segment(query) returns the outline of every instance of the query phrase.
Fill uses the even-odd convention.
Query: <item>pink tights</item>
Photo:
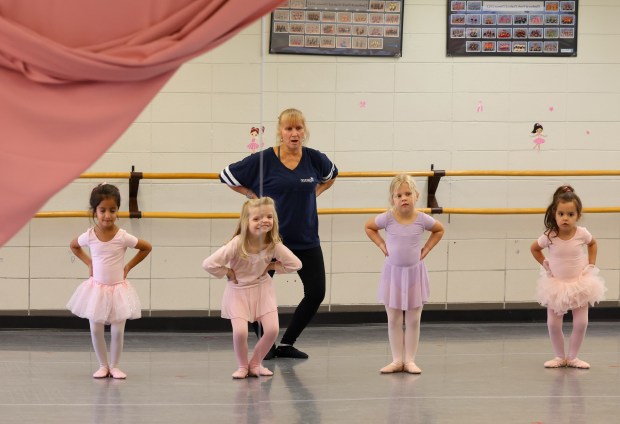
[[[572,310],[573,322],[573,327],[569,342],[568,355],[565,355],[564,336],[562,329],[563,323],[563,315],[558,315],[552,310],[548,308],[547,319],[547,323],[549,334],[554,352],[556,357],[565,358],[569,360],[575,359],[578,355],[580,348],[585,337],[586,330],[588,325],[588,305]]]
[[[393,359],[393,362],[403,362],[405,363],[414,362],[418,347],[420,332],[420,323],[422,307],[420,307],[410,310],[403,311],[399,309],[390,308],[386,306],[386,310],[388,319],[388,336]],[[403,330],[403,323],[405,328]]]
[[[279,323],[277,311],[273,311],[264,315],[258,319],[263,328],[264,333],[255,346],[252,356],[248,363],[248,321],[240,318],[234,318],[231,320],[233,331],[233,346],[239,368],[249,369],[260,365],[263,359],[277,338],[279,330]]]
[[[117,322],[111,324],[111,338],[110,349],[111,363],[108,362],[106,340],[105,342],[104,333],[105,329],[104,324],[92,321],[88,321],[90,322],[91,337],[95,353],[101,367],[116,368],[119,362],[123,348],[125,321]]]

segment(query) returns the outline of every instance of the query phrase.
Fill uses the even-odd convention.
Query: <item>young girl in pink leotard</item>
[[[269,270],[279,273],[291,273],[301,268],[301,261],[281,242],[277,216],[273,199],[269,197],[263,197],[246,201],[243,206],[239,222],[232,240],[204,260],[203,268],[217,278],[227,277],[228,281],[223,295],[221,317],[231,320],[233,332],[233,345],[239,368],[231,375],[235,379],[243,379],[247,377],[270,376],[274,373],[260,364],[278,336],[279,326],[276,298]],[[259,321],[264,329],[264,334],[256,344],[252,357],[248,360],[248,323]]]
[[[76,315],[89,320],[92,342],[100,367],[93,375],[94,378],[104,378],[110,376],[116,379],[126,379],[126,374],[118,368],[123,347],[125,320],[141,318],[141,305],[136,291],[126,279],[128,272],[145,258],[151,252],[151,245],[147,242],[139,239],[116,226],[117,213],[121,202],[119,190],[113,185],[103,183],[91,190],[90,205],[95,226],[71,241],[70,247],[74,255],[88,266],[90,278],[82,283],[76,290],[66,306]],[[108,361],[107,348],[104,336],[104,324],[111,324],[110,362]],[[136,255],[125,264],[125,252],[128,247],[138,249]],[[90,256],[81,248],[88,245],[90,252]]]
[[[558,188],[554,194],[552,202],[546,210],[544,221],[546,230],[531,246],[532,255],[542,266],[537,288],[536,299],[541,305],[547,307],[547,319],[548,331],[556,358],[543,363],[546,368],[572,367],[586,369],[591,367],[588,363],[577,358],[582,343],[584,339],[588,322],[588,306],[603,300],[606,289],[603,281],[598,275],[600,270],[595,266],[597,254],[597,242],[585,227],[580,227],[576,225],[581,216],[582,204],[580,199],[569,184]],[[565,353],[564,336],[562,331],[563,319],[568,310],[572,311],[573,330],[569,340],[568,354]],[[542,252],[545,248],[549,249],[547,258]]]
[[[415,363],[420,331],[420,320],[423,306],[428,300],[430,291],[427,270],[423,260],[444,235],[443,225],[432,217],[414,209],[419,194],[414,181],[409,175],[401,174],[393,178],[389,188],[391,209],[369,220],[365,225],[366,234],[379,248],[385,256],[385,260],[379,287],[379,300],[385,304],[388,321],[388,335],[393,361],[381,369],[380,373],[391,373],[403,371],[417,375],[422,371]],[[422,237],[424,231],[430,231],[431,235],[423,245]],[[385,239],[379,234],[380,229],[385,229]],[[403,322],[406,328],[403,332]]]

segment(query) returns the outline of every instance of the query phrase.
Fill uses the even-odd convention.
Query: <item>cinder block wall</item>
[[[296,107],[305,112],[311,134],[309,145],[328,154],[342,171],[429,170],[432,163],[436,169],[614,169],[620,162],[620,50],[619,3],[608,0],[580,0],[578,58],[493,57],[446,58],[446,0],[410,0],[404,6],[403,56],[398,59],[267,54],[269,20],[259,21],[222,46],[184,66],[111,149],[88,170],[94,172],[129,172],[132,166],[142,172],[219,172],[224,166],[247,155],[250,127],[265,124],[265,145],[274,145],[276,116],[283,108]],[[514,308],[532,305],[538,266],[529,254],[529,245],[543,230],[542,215],[439,215],[446,228],[445,237],[428,258],[432,284],[431,309]],[[154,251],[129,276],[138,289],[147,314],[218,315],[224,281],[212,279],[200,268],[203,258],[230,238],[235,224],[232,220],[122,219],[119,224],[130,232],[153,243]],[[64,313],[67,299],[86,274],[86,268],[70,254],[68,242],[91,224],[86,218],[34,219],[0,251],[0,311],[6,315]],[[377,309],[376,286],[383,259],[379,250],[367,239],[362,227],[369,215],[321,215],[320,232],[326,260],[328,288],[324,310]],[[582,178],[464,177],[442,179],[438,192],[439,205],[446,207],[546,207],[555,188],[562,183],[572,183],[586,206],[619,206],[619,177]],[[216,181],[182,180],[143,180],[140,185],[139,202],[143,211],[238,212],[244,199]],[[609,304],[617,305],[620,297],[620,226],[618,214],[589,214],[582,221],[600,242],[598,263],[607,282]],[[388,178],[339,178],[333,188],[319,198],[320,208],[387,207]],[[90,190],[99,180],[76,180],[46,203],[44,210],[86,210]],[[277,298],[283,307],[297,305],[303,291],[296,275],[277,277]],[[547,139],[540,152],[533,150],[531,132],[534,122],[542,122]],[[120,185],[127,210],[127,181],[108,181]],[[426,191],[426,180],[417,179],[422,193]],[[424,193],[419,204],[423,208],[427,201]],[[483,102],[483,112],[476,112],[478,103]]]

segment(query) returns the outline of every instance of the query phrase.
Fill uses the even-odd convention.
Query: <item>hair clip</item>
[[[91,190],[94,191],[99,188],[104,187],[102,186],[109,184],[105,181],[101,183],[100,183]]]

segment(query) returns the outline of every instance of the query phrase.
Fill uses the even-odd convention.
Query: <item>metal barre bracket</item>
[[[445,170],[434,170],[434,166],[435,165],[431,164],[431,171],[433,171],[433,176],[428,176],[427,195],[427,207],[432,209],[432,213],[437,213],[439,214],[443,212],[443,208],[439,206],[436,196],[436,192],[441,178],[445,176],[446,174]]]
[[[139,186],[140,181],[143,177],[143,172],[135,172],[135,166],[132,165],[131,173],[129,179],[129,218],[142,218],[142,212],[139,210],[137,196],[138,196]]]

